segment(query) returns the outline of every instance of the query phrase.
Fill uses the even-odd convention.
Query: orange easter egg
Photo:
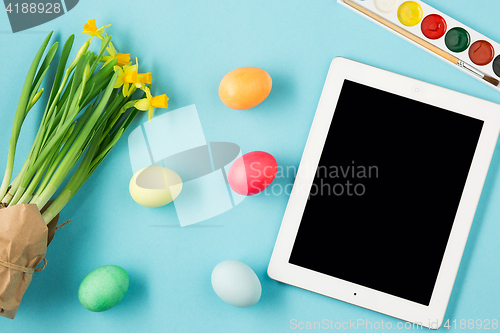
[[[272,85],[272,80],[269,74],[262,69],[254,67],[242,67],[233,70],[226,74],[219,84],[219,96],[222,102],[227,106],[233,109],[242,110],[249,109],[256,106],[265,100],[271,91]]]

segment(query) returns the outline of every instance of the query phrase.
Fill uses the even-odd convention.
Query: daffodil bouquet
[[[126,130],[139,111],[147,111],[151,122],[154,107],[167,108],[167,95],[152,96],[150,90],[152,79],[151,73],[139,73],[137,57],[134,65],[130,60],[130,54],[118,53],[111,41],[111,36],[104,32],[105,26],[98,29],[93,19],[84,24],[84,33],[90,36],[80,48],[70,63],[69,58],[75,37],[71,35],[64,45],[58,62],[55,77],[47,86],[51,88],[48,97],[41,98],[46,89],[40,87],[54,60],[58,45],[56,41],[46,52],[52,33],[47,36],[32,62],[22,89],[12,128],[5,172],[0,192],[0,315],[10,318],[14,318],[21,299],[29,284],[35,268],[45,259],[46,247],[50,241],[48,224],[54,229],[59,213],[95,170]],[[21,127],[29,111],[43,100],[44,106],[41,122],[30,151],[19,173],[13,178],[13,171],[16,149]],[[99,41],[98,54],[89,50],[94,39]],[[138,100],[133,97],[136,90],[142,96]],[[64,188],[59,189],[68,177]]]

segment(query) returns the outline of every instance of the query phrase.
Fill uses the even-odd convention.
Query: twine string
[[[63,227],[67,224],[71,222],[71,219],[69,219],[69,220],[61,224],[54,229],[57,230],[58,230],[58,229]]]
[[[19,266],[15,264],[10,263],[0,259],[0,265],[1,265],[10,269],[29,274],[33,274],[34,272],[38,272],[44,270],[47,264],[47,259],[43,257],[44,265],[40,268],[35,268]]]

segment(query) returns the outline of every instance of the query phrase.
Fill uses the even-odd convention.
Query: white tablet
[[[343,58],[335,58],[331,65],[302,158],[268,269],[269,276],[273,279],[430,328],[437,328],[441,326],[474,215],[500,130],[500,105],[466,95]]]

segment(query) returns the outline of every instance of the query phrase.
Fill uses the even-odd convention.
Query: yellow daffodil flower
[[[117,65],[120,66],[124,66],[130,63],[130,55],[128,52],[127,54],[121,53],[116,53],[116,50],[112,43],[110,42],[108,47],[106,49],[109,54],[110,55],[104,56],[102,56],[101,61],[105,61],[103,67],[116,58],[117,60]]]
[[[145,87],[146,98],[137,101],[134,106],[139,110],[144,111],[148,110],[148,120],[151,121],[153,114],[153,110],[156,106],[156,108],[168,108],[168,97],[164,94],[157,96],[152,96],[149,88]]]
[[[130,72],[128,75],[124,76],[124,83],[128,83],[135,84],[136,87],[141,89],[144,90],[145,88],[145,84],[151,84],[152,82],[152,76],[150,72],[146,73],[138,73],[138,65],[139,67],[137,56],[136,59],[136,68],[135,72]]]
[[[115,88],[120,88],[123,84],[123,95],[126,97],[130,95],[132,90],[129,85],[134,84],[136,88],[145,89],[147,84],[152,84],[152,76],[150,72],[146,73],[138,73],[138,61],[136,57],[136,65],[124,65],[123,70],[118,66],[114,67],[115,71],[118,71],[118,76],[117,80],[115,84]]]
[[[111,26],[111,24],[104,26],[98,29],[97,28],[95,21],[95,19],[89,19],[84,25],[84,29],[83,33],[91,36],[92,37],[97,37],[101,39],[102,40],[103,38],[101,34],[101,31],[106,28],[110,26]]]
[[[131,72],[136,71],[136,67],[135,65],[131,65],[129,64],[122,67],[118,66],[114,66],[114,70],[118,73],[117,80],[116,80],[114,88],[117,89],[123,86],[122,91],[124,97],[128,97],[131,93],[130,85],[129,83],[125,83],[124,80],[125,75],[129,75]]]

